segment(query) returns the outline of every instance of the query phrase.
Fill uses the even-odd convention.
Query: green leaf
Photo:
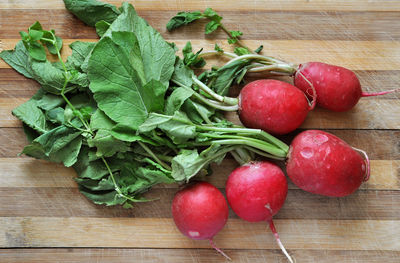
[[[67,68],[81,69],[81,65],[83,64],[85,60],[90,54],[96,43],[90,42],[75,41],[68,46],[72,49],[72,53],[67,59],[66,64]]]
[[[21,37],[21,38],[25,44],[26,43],[29,42],[29,38],[30,38],[29,34],[23,31],[20,31],[19,33]]]
[[[43,148],[43,146],[38,143],[33,141],[30,144],[26,145],[21,153],[21,154],[25,154],[28,156],[38,159],[49,160],[49,158],[46,154]]]
[[[121,197],[115,190],[111,191],[105,191],[107,192],[101,191],[92,191],[88,189],[83,186],[81,186],[80,188],[79,186],[79,191],[85,196],[96,204],[111,206],[114,205],[122,205],[125,201],[126,203],[126,198]]]
[[[182,51],[182,52],[184,56],[184,64],[189,67],[200,68],[206,65],[206,60],[205,62],[204,58],[200,57],[199,56],[202,51],[202,49],[200,49],[195,55],[192,51],[192,46],[190,41],[188,41]]]
[[[95,26],[96,22],[103,20],[109,23],[111,23],[117,18],[120,13],[120,11],[113,5],[106,3],[94,0],[76,1],[78,0],[64,0],[65,5],[67,9],[85,23],[91,26]]]
[[[63,43],[62,39],[60,38],[61,37],[55,36],[56,40],[56,42],[54,46],[53,44],[49,42],[45,42],[45,44],[48,49],[48,50],[51,54],[56,55],[58,53],[57,50],[60,51],[62,49]]]
[[[43,89],[48,92],[54,94],[60,94],[65,81],[64,72],[60,69],[56,67],[51,63],[47,60],[44,62],[32,62],[32,68],[33,78],[41,84]],[[66,91],[70,91],[74,88],[71,87],[66,89]]]
[[[220,53],[223,53],[225,51],[217,44],[215,44],[214,49],[216,51]]]
[[[217,77],[214,82],[211,88],[219,94],[224,96],[228,95],[229,90],[235,78],[239,71],[249,64],[249,61],[243,60],[239,60],[224,66],[217,70]]]
[[[42,110],[38,107],[38,101],[34,99],[31,99],[16,108],[12,111],[12,114],[22,121],[27,125],[35,130],[40,133],[44,133],[48,131],[50,127],[46,121],[46,117]]]
[[[144,65],[145,61],[140,58],[138,52],[138,43],[134,34],[129,32],[115,32],[112,36],[117,38],[118,44],[109,37],[105,37],[99,41],[92,53],[89,63],[89,79],[91,83],[90,88],[93,93],[99,108],[105,112],[110,118],[116,122],[136,128],[143,122],[151,111],[157,111],[163,108],[164,95],[167,87],[155,79],[143,84],[146,79],[142,74],[136,70],[140,65]]]
[[[229,31],[231,35],[233,38],[237,38],[243,35],[243,32],[239,31],[231,30],[233,31]]]
[[[203,116],[207,116],[205,118],[210,118],[214,113],[214,109],[210,109],[205,106],[190,99],[187,99],[183,105],[183,110],[191,121],[199,124],[204,123],[204,118]]]
[[[194,91],[190,89],[186,89],[181,87],[175,89],[167,99],[166,105],[165,108],[165,114],[169,115],[173,115],[176,111],[180,109],[184,102],[193,95]]]
[[[61,96],[57,96],[52,94],[46,93],[45,94],[44,91],[36,98],[37,107],[41,108],[43,110],[47,111],[55,108],[61,106],[65,105],[65,101],[64,100]]]
[[[172,81],[188,88],[189,88],[193,85],[193,81],[192,78],[194,74],[192,69],[188,68],[184,63],[179,57],[177,57],[173,74],[171,78]]]
[[[111,32],[120,31],[124,31],[133,32],[136,36],[141,56],[142,63],[135,66],[142,66],[146,81],[147,82],[153,79],[159,81],[168,87],[170,79],[174,69],[175,53],[174,48],[164,40],[160,33],[150,26],[143,18],[139,17],[131,4],[124,2],[121,7],[122,13],[111,25],[109,30],[105,35],[114,37]],[[132,45],[128,41],[126,45]]]
[[[52,109],[48,110],[45,114],[47,119],[52,122],[61,125],[59,124],[63,124],[65,122],[64,117],[64,109],[60,107],[59,107]]]
[[[35,30],[39,31],[43,30],[43,29],[39,21],[37,21],[29,27],[29,31],[31,30]]]
[[[125,126],[120,124],[115,126],[114,126],[111,131],[111,135],[115,138],[122,141],[129,142],[134,142],[139,141],[156,146],[160,144],[158,144],[152,140],[145,137],[137,134],[137,131],[128,126]]]
[[[156,128],[158,128],[165,132],[167,136],[171,138],[174,143],[178,145],[187,141],[193,138],[197,135],[196,128],[187,117],[183,112],[176,111],[173,116],[164,115],[155,113],[151,113],[148,118],[139,128],[139,133],[148,132]]]
[[[105,129],[111,130],[115,125],[116,123],[111,120],[104,112],[99,109],[98,108],[92,116],[91,115],[90,126],[92,130]]]
[[[202,18],[202,16],[201,12],[197,11],[193,11],[195,12],[179,12],[177,15],[170,19],[166,26],[167,30],[170,31],[171,31],[184,25],[186,25],[195,21],[201,18]]]
[[[206,8],[204,12],[204,16],[208,17],[207,18],[215,20],[219,22],[222,20],[222,17],[217,14],[219,13],[215,12],[212,8]]]
[[[23,43],[23,41],[19,41],[16,45],[14,49],[15,50],[4,50],[0,53],[0,57],[8,64],[17,71],[22,74],[26,77],[29,78],[33,78],[33,74],[32,70],[31,65],[29,54]]]
[[[35,59],[39,61],[46,61],[46,52],[43,46],[37,42],[32,42],[29,44],[28,51],[30,56]]]
[[[209,34],[213,32],[218,29],[221,25],[222,24],[216,21],[210,21],[210,22],[206,24],[205,29],[205,34]]]
[[[72,129],[65,126],[59,126],[41,135],[34,140],[33,140],[31,144],[25,147],[22,153],[26,154],[33,157],[52,161],[53,162],[63,162],[64,165],[68,167],[73,165],[77,161],[77,157],[79,153],[82,143],[82,139],[80,136],[80,132],[76,132]]]
[[[100,157],[101,156],[108,157],[112,156],[118,152],[125,152],[129,150],[129,146],[124,142],[116,139],[112,136],[110,130],[100,129],[96,133],[95,137],[87,140],[89,146],[92,147],[96,147],[97,149],[96,155]]]
[[[247,48],[239,47],[235,47],[234,52],[236,54],[240,56],[248,54],[252,54],[251,53]]]
[[[43,32],[41,31],[36,30],[32,29],[30,29],[29,32],[29,36],[32,42],[33,41],[37,41],[41,39],[43,35]]]
[[[99,21],[95,24],[96,32],[101,38],[105,33],[106,33],[109,28],[111,24],[103,20]]]
[[[174,157],[171,164],[172,166],[172,177],[177,181],[182,181],[186,180],[187,181],[201,170],[204,159],[198,155],[197,150],[182,150],[181,153]]]

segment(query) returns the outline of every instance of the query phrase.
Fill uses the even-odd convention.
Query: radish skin
[[[177,192],[172,203],[172,213],[175,224],[182,234],[194,240],[209,240],[211,246],[222,255],[229,260],[232,260],[222,250],[215,246],[212,240],[215,235],[223,228],[227,221],[229,210],[227,202],[221,192],[214,186],[206,182],[197,182]]]
[[[288,156],[286,168],[287,174],[293,182],[300,188],[311,193],[334,197],[340,197],[348,195],[356,191],[360,186],[362,182],[368,179],[369,175],[369,161],[365,152],[357,149],[357,151],[341,139],[329,133],[317,130],[309,130],[303,132],[296,136],[291,145]],[[363,152],[362,156],[357,152]]]
[[[354,72],[343,67],[328,64],[320,62],[308,62],[299,66],[294,76],[294,85],[307,94],[310,94],[311,86],[314,86],[317,96],[317,103],[319,106],[333,111],[340,112],[351,110],[358,102],[361,97],[366,97],[383,95],[400,90],[398,89],[372,93],[364,92],[362,91],[360,82]]]
[[[239,95],[239,116],[242,123],[247,127],[261,129],[269,133],[282,135],[293,131],[303,123],[308,113],[313,108],[309,104],[304,93],[292,85],[281,81],[269,79],[261,79],[249,83],[242,89]]]
[[[251,222],[258,222],[263,221],[268,222],[270,228],[273,233],[278,245],[291,263],[294,261],[287,252],[281,242],[278,234],[273,223],[272,217],[280,210],[284,203],[287,195],[288,188],[286,178],[281,169],[276,165],[272,163],[264,161],[265,162],[251,162],[235,169],[230,175],[226,184],[226,193],[229,204],[235,213],[244,220]]]

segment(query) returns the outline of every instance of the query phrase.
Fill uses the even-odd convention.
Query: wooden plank
[[[393,40],[400,41],[400,33],[398,29],[398,12],[369,12],[361,11],[357,12],[319,11],[264,11],[247,9],[240,11],[223,11],[219,14],[224,17],[223,24],[231,30],[241,30],[244,34],[243,39],[263,39],[276,40],[281,39],[306,40],[310,39],[317,40]],[[0,20],[4,28],[0,33],[0,39],[11,38],[20,38],[18,31],[25,31],[34,21],[39,20],[45,28],[55,29],[58,35],[63,38],[97,38],[95,31],[76,19],[65,9],[56,10],[44,8],[45,9],[25,9],[21,10],[9,9],[1,10]],[[173,39],[205,39],[204,30],[206,20],[198,21],[188,27],[177,30],[172,34],[167,32],[166,25],[169,19],[176,15],[177,11],[167,10],[161,10],[148,10],[138,9],[139,15],[145,19],[166,38]],[[225,32],[217,31],[210,36],[214,39],[226,39]],[[369,21],[374,21],[373,25]]]
[[[142,218],[158,218],[171,217],[171,204],[174,196],[178,189],[174,188],[164,189],[153,189],[143,196],[147,198],[158,198],[159,200],[151,202],[135,204],[133,209],[126,209],[119,206],[106,207],[94,204],[79,193],[78,188],[40,188],[14,187],[10,188],[0,187],[0,217],[61,217],[66,218],[70,217],[105,218],[129,217]],[[314,195],[301,190],[289,190],[285,205],[274,218],[279,219],[307,219],[348,220],[366,219],[371,220],[400,220],[400,211],[398,207],[400,200],[400,191],[388,191],[360,190],[349,196],[341,198],[333,198]],[[238,218],[231,209],[229,218]]]
[[[396,129],[400,128],[400,105],[400,100],[372,99],[362,99],[355,108],[347,112],[339,113],[320,108],[311,111],[305,121],[300,128],[307,129],[315,129],[319,128],[330,129]],[[27,98],[0,98],[0,127],[13,128],[22,127],[22,123],[16,117],[11,114],[11,111],[18,106],[28,100]],[[239,118],[236,112],[229,112],[226,115],[229,120],[235,123],[240,124]]]
[[[67,168],[62,165],[41,160],[37,160],[32,158],[0,158],[0,185],[3,187],[15,188],[20,187],[44,187],[48,188],[57,187],[62,187],[73,188],[77,186],[74,180],[76,173],[72,168]],[[380,190],[400,190],[400,160],[371,160],[371,175],[369,180],[361,185],[361,189]],[[201,180],[207,181],[219,188],[224,188],[228,176],[238,165],[234,160],[228,157],[219,165],[211,165],[215,175],[202,177]],[[155,188],[177,188],[176,184],[157,185]],[[298,189],[298,188],[289,181],[289,189]],[[279,165],[284,168],[282,163]]]
[[[175,226],[171,218],[80,218],[72,217],[68,218],[28,217],[1,217],[0,222],[0,247],[79,247],[160,248],[210,248],[207,240],[199,241],[191,240],[181,234]],[[288,249],[347,250],[367,250],[400,251],[400,243],[398,239],[400,232],[400,221],[393,220],[276,220],[275,224],[283,242]],[[224,228],[215,238],[215,242],[220,248],[241,249],[276,249],[277,246],[273,237],[270,233],[265,222],[251,223],[238,219],[230,219]]]
[[[225,0],[206,0],[202,1],[188,0],[183,1],[169,0],[137,0],[133,2],[137,10],[153,10],[155,9],[164,11],[173,10],[185,11],[186,10],[203,9],[207,7],[212,7],[218,10],[229,10],[246,11],[250,9],[255,11],[274,10],[279,11],[296,10],[307,11],[311,10],[316,11],[324,11],[328,10],[339,11],[400,11],[400,5],[397,1],[383,0],[385,1],[373,0],[368,1],[362,0],[355,0],[351,1],[341,0],[328,1],[320,0],[307,1],[301,0],[282,0],[278,1],[264,0],[257,0],[248,2],[237,0],[231,0],[228,5]],[[61,9],[65,8],[62,0],[53,0],[50,5],[47,0],[14,0],[10,1],[0,2],[0,9]],[[119,7],[122,1],[118,0],[104,0]]]
[[[302,40],[244,40],[243,43],[254,49],[263,43],[265,52],[272,56],[294,63],[303,63],[309,61],[320,61],[345,67],[354,70],[400,70],[400,41],[346,41]],[[193,40],[192,45],[195,50],[203,47],[206,50],[214,50],[214,40]],[[4,39],[2,48],[6,50],[12,49],[19,39]],[[180,50],[183,48],[188,40],[174,40]],[[63,52],[63,60],[72,52],[67,47]],[[219,43],[224,49],[228,50],[232,49],[225,42]],[[0,68],[9,68],[9,66],[2,60],[0,60]],[[64,46],[65,46],[76,40],[69,39],[64,40]],[[95,41],[94,39],[90,40],[85,39],[84,41]]]
[[[110,263],[132,263],[132,259],[140,259],[141,263],[153,262],[208,263],[215,263],[222,262],[223,258],[212,249],[126,249],[119,248],[115,249],[101,248],[59,248],[51,249],[41,248],[39,249],[2,249],[0,256],[0,261],[11,263],[24,263],[28,262],[37,263],[51,263],[58,262],[79,263],[83,262]],[[320,263],[343,262],[388,263],[397,263],[400,256],[400,252],[396,251],[356,251],[352,250],[346,251],[320,250],[294,250],[292,249],[288,252],[295,258],[297,262],[316,262]],[[251,249],[247,250],[235,249],[236,250],[228,249],[224,250],[231,258],[234,262],[247,263],[282,262],[286,260],[283,254],[278,250],[269,249],[267,250],[259,250]]]
[[[371,160],[400,160],[400,149],[398,146],[400,135],[400,130],[333,130],[327,129],[326,131],[335,135],[357,148],[362,149],[368,153]],[[24,146],[28,143],[23,132],[22,128],[0,128],[0,158],[5,158],[16,157],[22,150]],[[289,144],[296,134],[297,134],[303,130],[298,130],[288,135],[279,137],[285,142]]]

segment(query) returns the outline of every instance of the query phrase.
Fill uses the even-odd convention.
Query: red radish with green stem
[[[285,201],[287,195],[288,187],[285,175],[279,167],[269,162],[251,162],[235,169],[230,175],[226,184],[226,193],[229,204],[235,213],[244,220],[251,222],[257,222],[264,221],[268,222],[270,228],[278,244],[282,251],[291,263],[294,262],[284,247],[275,228],[272,218],[281,208]]]
[[[367,154],[363,151],[352,147],[339,138],[329,133],[317,130],[309,130],[298,134],[292,142],[289,152],[287,161],[286,170],[289,177],[299,188],[312,193],[328,196],[336,197],[340,197],[348,195],[356,191],[360,186],[362,182],[369,180],[370,170],[370,166]]]
[[[209,240],[211,246],[229,260],[232,260],[221,249],[217,248],[213,242],[213,237],[223,228],[227,221],[229,209],[226,200],[220,191],[214,186],[206,182],[197,182],[177,192],[172,203],[172,213],[174,221],[180,232],[191,239],[200,240]]]
[[[348,69],[342,67],[319,62],[308,62],[299,66],[294,76],[294,85],[305,92],[310,89],[310,81],[316,90],[318,98],[317,102],[319,106],[337,112],[347,111],[353,108],[358,102],[361,97],[377,96],[387,94],[397,90],[382,91],[384,92],[368,93],[362,91],[360,82],[354,72]]]
[[[400,89],[396,89],[379,92],[375,92],[371,93],[362,91],[360,82],[354,72],[343,67],[328,64],[320,62],[310,62],[298,65],[285,62],[271,57],[255,54],[250,54],[239,56],[227,52],[221,54],[229,57],[233,57],[226,65],[239,60],[252,60],[255,66],[247,71],[250,72],[262,72],[264,71],[282,75],[289,75],[294,77],[294,85],[308,95],[309,99],[316,99],[318,106],[334,111],[341,112],[351,110],[358,102],[360,98],[364,97],[377,96],[399,91]],[[212,54],[215,52],[208,52],[205,54]]]
[[[198,87],[213,98],[206,98],[198,93],[194,93],[194,97],[210,107],[225,111],[238,111],[240,119],[245,126],[251,128],[261,129],[269,133],[282,135],[293,131],[301,125],[305,119],[309,111],[315,107],[316,98],[309,102],[305,94],[294,86],[282,81],[265,79],[254,81],[246,85],[241,91],[238,98],[234,98],[220,95],[216,93],[194,76],[192,80]],[[174,82],[184,88],[185,86],[176,81]]]

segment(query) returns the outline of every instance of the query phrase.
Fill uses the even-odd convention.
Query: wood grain
[[[80,194],[77,188],[29,188],[25,187],[13,188],[0,187],[0,217],[56,217],[65,218],[74,217],[97,218],[117,218],[121,217],[138,218],[158,218],[171,217],[171,202],[178,188],[153,189],[143,196],[147,198],[158,198],[159,200],[151,202],[134,204],[134,209],[125,209],[120,206],[109,207],[96,205]],[[398,191],[385,191],[361,190],[349,196],[342,198],[333,198],[314,195],[301,190],[292,190],[288,194],[285,205],[274,218],[279,219],[303,219],[350,220],[364,219],[373,220],[400,220],[400,211],[397,206],[400,201],[400,195]],[[228,218],[238,218],[231,210]]]
[[[218,10],[231,10],[246,11],[250,9],[255,11],[272,10],[280,11],[303,10],[314,10],[321,11],[332,10],[337,11],[341,10],[348,11],[400,11],[400,5],[397,1],[385,0],[370,0],[367,2],[363,0],[354,0],[350,1],[342,0],[333,0],[329,1],[319,0],[308,1],[304,0],[282,0],[278,1],[258,0],[248,2],[237,0],[232,0],[228,3],[224,0],[205,0],[201,1],[191,0],[180,1],[172,0],[137,0],[134,2],[136,9],[153,10],[155,9],[164,11],[173,10],[186,10],[203,9],[207,7],[212,7]],[[54,0],[50,3],[45,0],[14,0],[11,2],[8,1],[0,3],[0,8],[9,9],[64,9],[65,7],[62,0]],[[123,2],[118,0],[106,0],[104,1],[118,6]]]
[[[264,52],[269,55],[298,64],[310,61],[319,61],[342,66],[354,70],[400,70],[400,41],[343,41],[305,40],[244,40],[243,42],[252,49],[256,49],[260,44],[264,45]],[[215,40],[193,40],[192,45],[195,50],[202,48],[205,50],[214,50]],[[19,39],[4,39],[2,48],[5,50],[13,49]],[[181,50],[188,40],[174,40],[178,48]],[[68,49],[63,50],[63,60],[72,52]],[[221,47],[227,50],[231,48],[225,42],[219,43]],[[0,68],[10,68],[2,59],[0,62]],[[75,40],[67,39],[63,41],[65,46],[69,44]],[[93,39],[86,39],[82,41],[96,41]]]
[[[399,18],[397,12],[367,12],[363,11],[351,12],[325,11],[290,11],[284,12],[276,11],[248,10],[246,11],[221,11],[220,15],[224,17],[223,22],[228,29],[244,31],[243,39],[298,40],[372,40],[377,41],[400,40],[400,33],[396,23]],[[39,20],[45,28],[55,29],[58,35],[64,39],[73,38],[97,38],[95,31],[76,19],[65,9],[54,10],[50,9],[28,9],[18,10],[19,16],[15,17],[15,10],[2,10],[2,14],[4,18],[3,29],[0,33],[0,39],[7,38],[20,38],[18,31],[25,31],[34,21]],[[170,18],[176,15],[177,11],[157,10],[148,10],[138,9],[138,14],[145,19],[167,39],[200,39],[209,38],[223,40],[227,39],[225,33],[219,30],[208,37],[204,35],[205,20],[198,21],[189,26],[170,33],[166,31],[166,25]],[[289,29],[299,25],[295,31]],[[371,24],[372,20],[376,21]]]
[[[12,188],[27,187],[54,188],[56,187],[65,188],[73,188],[77,187],[74,179],[76,175],[75,171],[71,168],[67,168],[60,164],[56,164],[41,160],[36,160],[32,158],[0,158],[0,185],[4,187]],[[380,190],[400,190],[400,160],[371,160],[371,175],[369,180],[361,185],[361,189]],[[219,188],[224,188],[228,176],[238,165],[236,161],[228,157],[219,165],[213,164],[212,168],[215,174],[214,176],[199,177],[203,180],[207,181]],[[178,188],[176,184],[155,185],[154,188]],[[298,188],[289,181],[289,189],[298,189]],[[283,167],[283,163],[279,165]]]
[[[0,217],[0,247],[116,247],[123,248],[127,247],[144,248],[209,248],[208,241],[191,240],[184,236],[178,231],[171,218],[93,218],[71,217],[67,218],[51,217]],[[397,240],[400,234],[399,221],[394,220],[288,220],[279,219],[274,222],[287,249],[367,250],[400,251],[400,244]],[[265,222],[251,223],[238,219],[230,219],[223,230],[215,237],[215,242],[220,248],[241,249],[277,249],[273,236],[269,233]]]
[[[3,249],[0,254],[0,261],[11,263],[24,263],[28,262],[37,263],[78,263],[82,262],[89,263],[132,263],[132,259],[140,259],[141,263],[154,262],[158,262],[165,263],[169,262],[190,263],[209,263],[228,262],[211,249],[135,249],[123,248],[109,249],[85,248],[81,249],[71,248],[59,248],[55,249],[19,249],[17,254],[14,249]],[[400,256],[400,252],[396,251],[387,251],[369,250],[365,251],[355,250],[340,251],[328,250],[298,250],[290,249],[289,253],[295,258],[297,262],[316,262],[320,263],[341,262],[359,262],[382,263],[382,259],[385,259],[385,263],[397,263]],[[233,259],[233,262],[248,263],[281,262],[286,262],[286,258],[281,254],[280,250],[274,249],[267,249],[259,250],[251,249],[247,250],[239,249],[227,249],[223,250]]]

